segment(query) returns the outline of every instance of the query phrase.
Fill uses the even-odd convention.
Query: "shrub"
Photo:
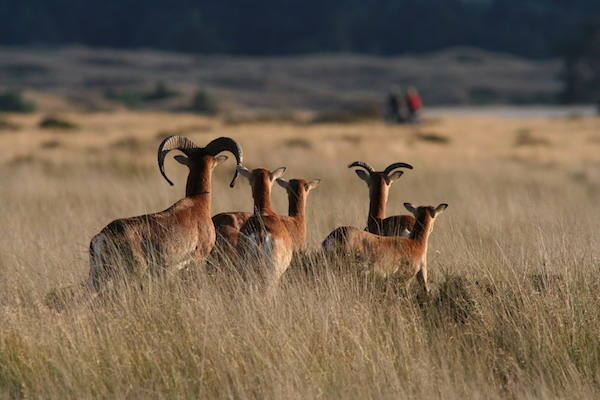
[[[45,149],[52,149],[56,148],[61,147],[62,143],[56,140],[47,140],[49,141],[45,141],[40,144],[40,148]]]
[[[0,119],[0,131],[12,131],[20,129],[20,127],[19,125],[7,120]]]
[[[164,83],[164,82],[160,81],[156,83],[155,88],[144,96],[144,100],[151,101],[161,100],[173,97],[179,95],[179,92],[169,87]]]
[[[128,107],[133,108],[143,105],[146,102],[158,101],[180,95],[179,92],[171,88],[163,82],[159,81],[152,90],[148,91],[127,89],[123,90],[115,90],[111,88],[107,89],[104,95],[107,99],[117,101]]]
[[[285,146],[290,148],[311,149],[312,145],[310,141],[306,139],[297,137],[293,138],[291,138],[286,140],[284,143]]]
[[[142,103],[143,99],[143,93],[138,91],[126,90],[117,91],[113,89],[107,89],[104,94],[105,98],[122,103],[127,107],[133,108],[137,107]]]
[[[26,113],[35,111],[35,104],[25,99],[20,91],[15,91],[9,90],[0,94],[0,112],[15,112]]]
[[[478,313],[477,308],[477,304],[474,297],[474,283],[463,277],[458,275],[452,275],[447,277],[440,285],[437,295],[433,302],[433,306],[440,312],[443,317],[449,318],[459,323],[465,323],[476,318]]]
[[[515,146],[519,147],[522,146],[549,146],[550,142],[547,139],[533,135],[530,129],[526,128],[518,129],[515,141]]]
[[[205,91],[201,89],[199,89],[194,96],[192,100],[191,110],[198,113],[210,115],[215,115],[218,111],[218,107],[215,99]]]
[[[40,128],[47,129],[70,130],[78,128],[78,125],[72,122],[52,116],[46,116],[40,121],[39,126]]]
[[[429,132],[431,133],[425,133],[421,132],[416,134],[416,138],[419,140],[432,143],[439,144],[446,144],[450,142],[450,140],[448,137],[435,133]]]

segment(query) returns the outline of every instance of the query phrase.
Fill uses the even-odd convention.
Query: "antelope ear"
[[[360,179],[365,180],[363,181],[368,182],[369,180],[370,175],[366,172],[362,170],[358,170],[358,169],[354,171]]]
[[[188,157],[180,155],[176,155],[175,157],[174,155],[174,159],[178,162],[183,165],[189,166],[189,161]]]
[[[215,157],[214,158],[214,162],[215,160],[214,167],[215,167],[226,161],[228,158],[228,156],[226,155],[219,155]]]
[[[241,165],[237,165],[239,166],[236,166],[236,171],[241,175],[249,179],[251,178],[252,173],[245,167]]]
[[[286,167],[280,167],[274,170],[275,171],[270,172],[271,181],[272,181],[280,177],[285,173],[286,169]]]
[[[277,178],[276,181],[281,187],[287,190],[289,190],[291,189],[288,181],[285,180],[280,178]]]
[[[410,203],[404,203],[405,208],[414,215],[416,213],[417,209]]]
[[[445,203],[441,203],[436,207],[434,211],[435,211],[435,215],[442,213],[448,206],[449,205]]]
[[[402,171],[396,171],[391,174],[385,177],[387,185],[391,185],[394,181],[398,179],[402,176],[404,172]]]
[[[315,188],[320,184],[321,180],[322,179],[317,179],[312,181],[307,184],[307,190],[309,191]]]

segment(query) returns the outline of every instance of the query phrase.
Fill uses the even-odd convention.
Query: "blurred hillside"
[[[402,88],[413,85],[419,89],[428,105],[440,105],[508,103],[553,103],[561,87],[558,77],[561,63],[556,60],[538,61],[468,48],[457,48],[425,54],[396,57],[382,57],[348,54],[272,57],[211,56],[143,50],[115,50],[80,47],[50,48],[26,48],[0,47],[0,90],[24,90],[24,96],[35,101],[39,110],[58,111],[67,109],[84,110],[108,110],[123,107],[144,109],[181,110],[189,108],[193,96],[201,90],[217,102],[222,110],[301,110],[318,111],[378,108],[389,89],[396,86]]]

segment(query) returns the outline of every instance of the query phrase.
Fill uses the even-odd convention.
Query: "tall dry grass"
[[[40,116],[6,117],[22,129],[0,134],[1,153],[0,272],[0,398],[173,398],[178,397],[253,398],[598,398],[600,389],[600,268],[598,119],[556,120],[512,120],[460,117],[430,121],[420,127],[390,127],[375,123],[344,125],[245,124],[232,126],[188,115],[126,114],[63,115],[81,128],[75,132],[45,132],[36,127]],[[166,170],[178,179],[175,188],[169,188],[158,174],[154,159],[158,138],[166,132],[182,132],[201,144],[223,134],[240,140],[249,167],[289,167],[285,176],[324,180],[308,199],[309,243],[314,250],[329,231],[340,225],[364,225],[367,208],[367,188],[344,165],[358,158],[381,168],[394,161],[411,162],[415,167],[392,187],[388,214],[401,213],[403,201],[419,204],[450,203],[449,209],[437,220],[428,252],[434,294],[428,302],[418,296],[418,290],[400,291],[391,283],[368,281],[356,273],[353,259],[328,262],[312,254],[295,263],[273,299],[254,292],[237,279],[198,269],[182,277],[123,285],[96,299],[77,298],[59,312],[44,304],[46,295],[56,289],[78,284],[86,278],[88,240],[112,219],[164,209],[182,196],[185,171],[170,160]],[[249,185],[227,188],[233,165],[230,161],[216,171],[213,194],[213,212],[251,209]],[[276,210],[287,210],[285,191],[274,188]],[[523,128],[536,140],[522,143]],[[446,141],[427,141],[428,134],[444,137]]]

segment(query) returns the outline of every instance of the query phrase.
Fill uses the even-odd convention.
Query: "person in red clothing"
[[[416,89],[413,87],[409,87],[405,99],[409,111],[408,120],[410,122],[418,122],[419,118],[419,112],[423,105],[422,100]]]

